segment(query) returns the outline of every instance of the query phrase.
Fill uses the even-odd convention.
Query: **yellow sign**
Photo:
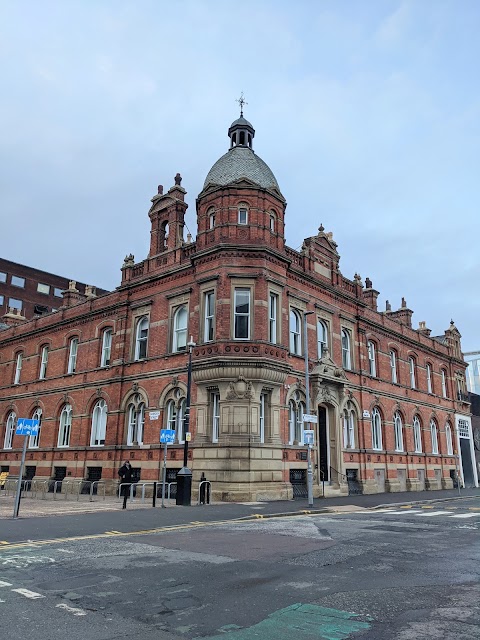
[[[191,440],[191,433],[189,432],[186,433],[186,438],[185,438],[187,442],[190,442]]]

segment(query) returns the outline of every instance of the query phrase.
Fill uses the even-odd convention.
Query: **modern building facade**
[[[7,313],[29,319],[55,311],[62,305],[63,291],[68,288],[69,279],[61,276],[56,275],[0,258],[0,317]],[[97,290],[82,283],[77,283],[77,287],[81,293],[91,290],[97,293]],[[105,293],[104,289],[98,289],[98,293]]]
[[[314,495],[362,491],[367,493],[452,487],[459,465],[458,421],[471,419],[459,333],[453,321],[441,337],[433,337],[424,322],[415,330],[405,299],[398,310],[377,310],[378,293],[369,279],[344,277],[339,267],[340,255],[332,234],[321,226],[316,234],[305,239],[301,252],[285,245],[286,201],[271,169],[253,150],[254,128],[242,115],[229,127],[230,149],[211,167],[197,201],[197,240],[184,239],[185,193],[179,173],[166,194],[160,186],[149,210],[151,229],[149,256],[140,261],[126,256],[118,289],[101,296],[80,292],[72,281],[56,314],[20,322],[0,332],[0,462],[2,470],[18,471],[21,437],[13,434],[17,417],[40,417],[40,437],[30,439],[27,461],[29,477],[102,479],[114,486],[121,461],[130,459],[138,479],[159,480],[163,457],[158,435],[162,427],[176,430],[176,444],[169,447],[167,464],[170,478],[182,467],[189,337],[196,343],[192,355],[193,376],[189,455],[195,485],[203,472],[212,483],[213,498],[232,501],[289,498],[305,489],[308,450],[303,446],[304,414],[315,414]],[[305,345],[308,353],[310,407],[305,386]],[[474,464],[464,458],[461,468]]]

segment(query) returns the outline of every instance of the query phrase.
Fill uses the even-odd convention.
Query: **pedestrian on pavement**
[[[133,471],[129,461],[127,459],[118,472],[120,479],[121,486],[123,485],[121,489],[121,495],[123,495],[123,504],[122,509],[126,509],[127,500],[129,495],[130,490],[132,481],[132,477]]]

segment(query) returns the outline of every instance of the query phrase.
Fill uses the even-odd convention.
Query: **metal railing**
[[[199,481],[198,490],[198,505],[203,504],[209,504],[211,496],[211,482],[207,480]],[[203,501],[201,500],[202,496],[202,485],[203,487]]]

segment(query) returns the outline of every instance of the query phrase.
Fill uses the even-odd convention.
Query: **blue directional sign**
[[[167,429],[161,429],[160,434],[160,443],[163,444],[174,444],[175,440],[175,430]]]
[[[17,422],[16,431],[16,435],[33,436],[37,436],[40,426],[40,421],[37,419],[30,419],[18,418]]]

